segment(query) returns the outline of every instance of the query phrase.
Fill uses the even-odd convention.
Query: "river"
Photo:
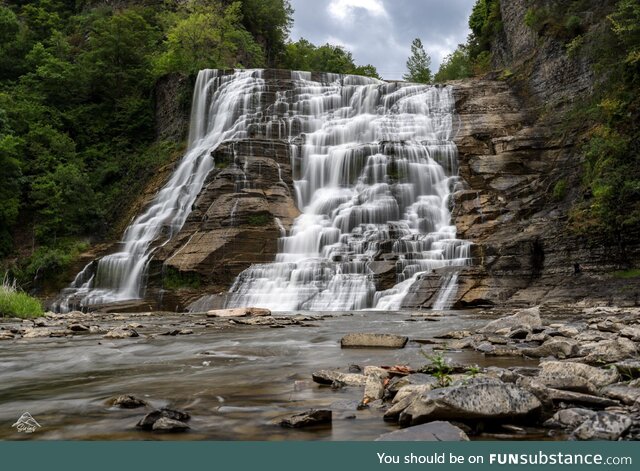
[[[125,323],[138,323],[139,338],[114,340],[88,334],[69,337],[3,341],[0,347],[0,439],[134,440],[138,439],[231,440],[371,440],[398,427],[382,420],[382,412],[377,410],[356,411],[356,405],[362,398],[362,388],[331,389],[311,382],[311,373],[315,370],[350,366],[410,364],[415,367],[427,362],[419,349],[431,347],[418,342],[452,330],[477,327],[487,320],[471,311],[434,313],[360,311],[352,313],[314,313],[319,318],[283,328],[231,324],[226,320],[214,322],[196,314],[113,315],[101,317],[101,327],[108,328]],[[145,409],[121,409],[105,405],[108,399],[122,394],[133,394],[148,401],[153,407],[169,406],[188,411],[192,416],[189,433],[165,435],[137,430],[135,424],[145,413]],[[347,332],[381,332],[407,335],[411,339],[406,348],[394,350],[366,349],[341,349],[339,340]],[[272,419],[305,410],[312,407],[330,407],[335,411],[332,427],[290,431],[271,424]],[[511,358],[491,358],[489,363],[482,354],[472,352],[452,352],[446,356],[459,363],[497,366],[532,365],[530,361]],[[29,412],[42,426],[31,434],[20,434],[10,426],[25,412]],[[187,328],[194,331],[191,335],[163,336],[163,332]]]

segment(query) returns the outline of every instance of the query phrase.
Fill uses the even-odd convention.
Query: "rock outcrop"
[[[541,37],[526,24],[525,16],[532,3],[525,0],[501,2],[503,30],[493,44],[494,67],[505,72],[491,74],[484,78],[452,82],[460,124],[455,141],[458,147],[460,173],[467,185],[467,189],[456,193],[454,217],[459,236],[473,241],[474,266],[460,275],[456,306],[500,305],[529,306],[545,302],[553,304],[569,303],[635,305],[640,298],[640,278],[618,279],[610,274],[640,260],[640,242],[626,247],[624,253],[614,243],[602,239],[599,234],[579,234],[568,227],[572,202],[581,197],[581,178],[584,158],[580,151],[583,130],[565,126],[565,115],[578,101],[587,99],[594,86],[594,74],[588,59],[581,55],[569,55],[565,44],[551,36]],[[425,277],[413,296],[406,299],[406,307],[429,306],[433,292],[439,285],[434,277]],[[585,8],[591,10],[591,27],[598,27],[598,12],[607,2],[593,2]]]

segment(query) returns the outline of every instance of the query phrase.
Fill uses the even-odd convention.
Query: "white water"
[[[226,75],[216,70],[203,70],[198,75],[194,91],[190,125],[188,150],[168,182],[160,191],[149,206],[126,229],[118,251],[89,264],[76,278],[70,287],[64,290],[55,308],[62,311],[94,305],[141,298],[144,294],[146,269],[154,250],[167,241],[181,229],[208,174],[215,164],[209,153],[225,140],[247,138],[247,128],[259,117],[264,81],[260,70],[237,71]]]
[[[230,291],[228,307],[257,306],[280,311],[303,309],[318,311],[373,308],[398,309],[418,278],[441,267],[462,267],[469,264],[469,242],[456,239],[456,228],[451,223],[451,194],[457,182],[457,151],[453,138],[454,102],[451,87],[388,83],[361,77],[325,74],[321,82],[312,81],[309,73],[292,72],[293,90],[279,93],[275,109],[279,110],[266,127],[266,133],[288,138],[292,147],[292,165],[298,206],[302,211],[288,235],[279,240],[279,252],[274,263],[254,265],[239,276]],[[369,263],[384,257],[395,260],[398,284],[391,290],[376,292]],[[455,294],[457,274],[442,277],[443,284],[436,308],[446,308]]]

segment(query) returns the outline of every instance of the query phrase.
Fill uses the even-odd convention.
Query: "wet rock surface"
[[[474,330],[456,330],[439,334],[431,341],[419,340],[432,353],[424,353],[428,363],[421,366],[367,367],[347,387],[363,387],[363,400],[360,406],[382,411],[383,419],[409,428],[388,434],[388,440],[417,439],[436,440],[427,426],[423,435],[417,434],[419,424],[446,424],[450,421],[464,424],[464,434],[502,437],[505,430],[526,435],[529,428],[546,430],[546,435],[563,434],[577,440],[600,440],[637,439],[636,429],[640,428],[640,380],[635,379],[638,375],[638,343],[633,340],[640,313],[638,308],[572,308],[569,322],[556,316],[551,321],[544,316],[549,314],[548,308],[535,307],[521,310],[488,322]],[[461,350],[479,351],[487,358],[529,358],[539,362],[537,367],[493,367],[478,368],[471,365],[459,365],[446,360],[442,352]],[[314,379],[321,384],[329,384],[343,373],[333,370],[330,375],[314,375]],[[568,307],[561,314],[566,315]]]
[[[440,419],[450,420],[519,418],[533,413],[541,407],[540,401],[530,392],[514,385],[491,379],[470,379],[459,384],[434,390],[424,395],[419,396],[400,414],[399,421],[401,425],[413,425]]]
[[[464,431],[448,422],[444,421],[435,421],[429,423],[410,427],[382,435],[375,440],[377,441],[468,441],[469,439]]]
[[[331,424],[332,420],[332,410],[309,410],[280,420],[277,422],[280,426],[288,428],[298,428],[315,426]]]
[[[207,317],[206,312],[189,314],[148,313],[128,314],[85,313],[51,314],[36,320],[0,320],[0,332],[14,337],[3,342],[8,365],[17,361],[8,354],[17,347],[53,353],[64,345],[82,344],[82,352],[101,352],[91,362],[104,358],[130,359],[133,363],[124,370],[116,369],[113,374],[117,385],[124,377],[157,362],[159,369],[138,384],[119,387],[107,403],[102,385],[89,410],[123,420],[115,428],[141,423],[139,429],[154,432],[154,424],[162,417],[189,425],[189,437],[200,437],[203,417],[214,415],[216,422],[229,413],[236,424],[248,421],[266,406],[242,405],[253,393],[236,400],[206,392],[212,387],[226,392],[226,381],[232,380],[239,355],[244,355],[249,366],[259,358],[246,350],[245,339],[258,338],[259,352],[267,358],[308,337],[316,338],[313,348],[294,347],[281,362],[262,368],[257,377],[270,376],[269,385],[260,388],[282,387],[284,401],[270,411],[262,423],[297,412],[290,405],[312,393],[318,397],[306,407],[332,411],[333,430],[340,434],[354,422],[359,429],[370,429],[373,421],[407,425],[445,420],[462,429],[471,439],[516,437],[525,439],[611,437],[625,440],[638,439],[640,430],[640,381],[637,377],[637,342],[624,335],[640,324],[636,308],[567,308],[552,316],[548,307],[540,307],[540,324],[484,329],[498,317],[509,317],[520,312],[491,310],[473,313],[473,324],[459,322],[462,312],[450,317],[428,314],[439,322],[388,322],[397,315],[361,313],[354,314],[363,323],[379,322],[380,331],[410,338],[403,349],[340,349],[341,334],[353,328],[351,314],[245,316],[238,318]],[[187,346],[202,343],[186,357],[181,356],[170,378],[192,374],[185,398],[163,397],[144,390],[150,377],[152,384],[165,376],[165,355],[176,345]],[[569,358],[528,356],[526,352],[551,340],[578,344],[578,349],[571,349]],[[160,411],[171,403],[190,410],[209,397],[216,403],[198,411],[196,422]],[[299,362],[293,371],[287,366],[299,355],[317,356],[321,351],[325,360],[308,370],[308,359]],[[104,339],[106,331],[134,329],[140,337]],[[594,351],[606,352],[615,363],[590,363]],[[165,420],[156,426],[156,431],[179,431],[180,425]],[[485,345],[514,352],[509,356],[497,356],[477,346]],[[155,354],[137,365],[137,354],[153,346]],[[618,415],[605,417],[574,432],[600,412]],[[272,404],[275,398],[270,392],[258,400],[258,404]],[[90,370],[82,374],[82,383],[92,384],[94,373]],[[192,335],[163,335],[169,332],[188,330]],[[621,426],[610,425],[618,416],[626,417]],[[91,328],[87,331],[70,329],[75,323]],[[231,338],[244,339],[228,351]],[[459,358],[482,359],[479,366]],[[433,333],[430,337],[415,328],[419,325]],[[210,344],[213,332],[223,343]],[[332,358],[350,358],[343,363],[333,364]],[[341,327],[324,326],[340,319]],[[374,440],[384,428],[365,438]],[[178,383],[172,380],[168,390],[173,391]],[[328,428],[310,429],[314,435]],[[282,434],[295,432],[277,428]],[[224,371],[224,381],[216,375]],[[417,313],[409,318],[426,317]],[[41,331],[42,335],[23,334]],[[124,356],[119,352],[137,352]]]

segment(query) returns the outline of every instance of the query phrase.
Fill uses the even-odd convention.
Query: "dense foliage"
[[[79,241],[115,235],[114,228],[158,167],[182,154],[183,142],[156,142],[154,119],[154,87],[159,77],[172,72],[193,76],[200,68],[221,68],[275,66],[376,75],[374,67],[356,68],[350,53],[331,45],[317,47],[304,40],[287,44],[292,10],[287,0],[197,0],[154,2],[79,2],[68,0],[8,0],[0,6],[0,183],[0,257],[18,256],[10,270],[22,281],[60,273],[82,246]]]
[[[430,67],[431,63],[431,57],[425,52],[421,39],[417,38],[413,40],[411,47],[411,54],[407,61],[406,65],[408,73],[403,76],[404,80],[417,83],[430,83],[432,79],[432,75]]]
[[[319,47],[302,38],[295,42],[290,42],[286,45],[282,66],[287,69],[308,71],[329,72],[348,74],[362,75],[380,79],[374,66],[370,65],[361,66],[357,66],[354,62],[352,54],[340,46],[335,46],[327,43]]]
[[[617,244],[623,257],[626,243],[638,240],[640,232],[640,129],[637,124],[640,120],[640,4],[635,0],[620,0],[615,3],[613,11],[608,15],[606,28],[594,28],[568,40],[567,49],[574,54],[583,54],[593,61],[598,83],[592,101],[579,104],[573,112],[574,122],[588,124],[587,139],[583,147],[585,158],[585,166],[583,178],[583,198],[574,205],[571,221],[574,228],[580,232],[603,235]],[[549,31],[558,31],[558,27]]]
[[[466,78],[476,75],[482,75],[490,70],[491,60],[491,46],[498,34],[502,29],[502,22],[500,10],[500,0],[477,0],[472,10],[469,20],[469,27],[471,31],[466,44],[460,44],[456,50],[444,59],[434,78],[436,82]]]

